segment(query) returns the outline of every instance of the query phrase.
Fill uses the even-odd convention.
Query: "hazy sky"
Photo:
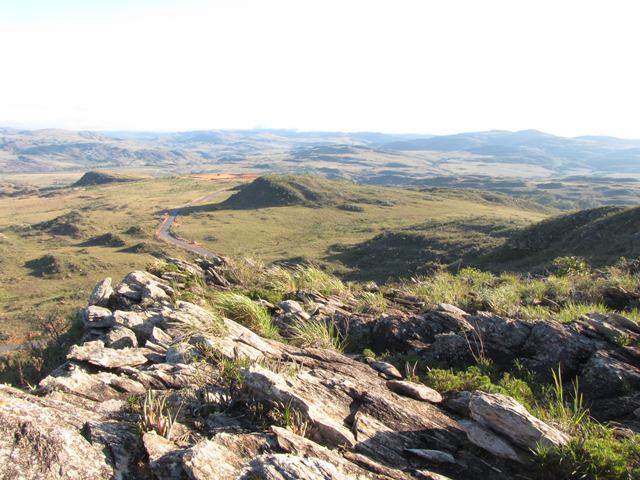
[[[603,134],[640,138],[640,27],[640,3],[636,0],[394,0],[321,0],[0,0],[0,124],[95,129],[185,130],[190,129],[274,127],[335,130],[440,133],[495,129],[516,130],[534,128],[562,135]]]

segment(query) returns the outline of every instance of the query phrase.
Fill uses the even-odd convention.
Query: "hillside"
[[[429,278],[372,292],[370,285],[347,285],[314,267],[265,268],[251,261],[251,275],[237,275],[244,260],[216,257],[189,262],[173,258],[127,274],[119,283],[108,276],[97,282],[72,328],[26,355],[0,362],[0,373],[20,386],[34,380],[38,387],[25,390],[0,384],[0,458],[5,474],[15,478],[166,479],[436,480],[514,479],[531,480],[591,478],[618,480],[636,479],[640,461],[636,414],[640,364],[637,347],[640,331],[632,312],[605,310],[600,314],[584,303],[585,316],[561,318],[562,311],[553,313],[559,321],[505,317],[501,309],[515,307],[531,313],[528,296],[545,282],[517,278],[509,280],[473,270],[439,278],[447,282],[437,289]],[[481,306],[485,297],[492,312],[465,310],[442,301],[443,294],[462,307],[464,294]],[[574,401],[568,386],[579,378],[580,391]],[[499,303],[506,287],[518,295]],[[597,296],[598,288],[578,288]],[[555,300],[573,305],[555,292]],[[33,366],[41,369],[33,380]]]
[[[554,207],[569,209],[597,207],[603,205],[637,204],[640,200],[640,141],[604,137],[565,138],[534,131],[509,132],[495,131],[442,136],[336,132],[303,132],[283,130],[224,130],[168,133],[158,132],[77,132],[58,130],[32,130],[0,129],[0,194],[15,192],[11,184],[28,182],[28,175],[38,178],[44,174],[61,176],[98,169],[109,169],[113,174],[180,175],[194,173],[309,174],[373,184],[404,186],[446,186],[458,188],[477,188],[520,196]],[[600,189],[594,189],[590,179],[597,178]]]
[[[381,199],[375,199],[375,190],[365,186],[358,185],[344,181],[332,181],[320,176],[298,176],[266,175],[260,177],[248,184],[240,186],[238,192],[233,195],[219,207],[224,208],[251,209],[284,206],[329,207],[336,206],[345,208],[360,203],[385,205],[385,201]]]
[[[389,276],[410,274],[414,270],[405,263],[394,263],[392,250],[396,249],[400,258],[432,264],[447,259],[455,259],[459,249],[477,250],[479,242],[488,247],[498,246],[501,236],[492,232],[525,226],[548,215],[550,211],[534,203],[500,194],[466,190],[436,189],[421,192],[416,190],[364,185],[310,176],[293,177],[268,175],[257,179],[241,188],[226,200],[183,208],[174,232],[181,237],[190,239],[214,252],[238,255],[253,255],[264,261],[312,261],[327,264],[341,272],[359,278],[384,279]],[[405,236],[420,232],[421,239],[415,248],[401,243],[394,247],[384,244],[396,231]],[[378,249],[380,260],[367,256]],[[441,243],[428,250],[428,241]]]
[[[508,267],[523,270],[541,270],[550,266],[553,259],[559,256],[582,256],[595,266],[600,266],[612,263],[621,257],[634,258],[640,256],[640,207],[602,207],[554,217],[532,225],[512,235],[504,245],[488,254],[486,258],[481,259],[480,264],[495,269]]]
[[[71,185],[75,187],[81,187],[114,183],[132,182],[133,181],[139,180],[138,178],[115,174],[104,171],[88,171],[78,180]]]

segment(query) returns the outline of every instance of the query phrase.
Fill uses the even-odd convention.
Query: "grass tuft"
[[[229,292],[218,292],[212,298],[215,307],[219,314],[239,323],[254,331],[263,337],[280,340],[281,338],[277,329],[273,323],[270,315],[266,308],[256,303],[248,297],[239,293]]]
[[[346,344],[346,338],[341,334],[333,320],[326,320],[318,318],[313,318],[309,320],[297,320],[290,328],[290,341],[295,345],[302,347],[309,347],[327,349],[332,349],[340,352],[344,351]]]

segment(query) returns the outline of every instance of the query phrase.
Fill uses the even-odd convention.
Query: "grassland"
[[[255,186],[246,186],[252,197],[261,196],[269,207],[259,208],[256,204],[244,202],[249,198],[242,191],[230,199],[193,208],[181,215],[174,229],[180,236],[194,240],[211,250],[237,256],[254,256],[266,262],[310,260],[328,264],[342,274],[356,269],[363,277],[375,275],[378,279],[403,270],[406,265],[401,262],[389,263],[380,271],[376,271],[377,264],[351,262],[340,254],[351,247],[362,244],[387,231],[412,228],[418,225],[435,236],[450,235],[451,242],[446,248],[455,251],[460,241],[475,245],[488,239],[493,231],[521,227],[546,217],[549,213],[530,203],[516,201],[501,195],[480,195],[476,192],[446,190],[431,192],[421,192],[413,190],[358,185],[348,182],[330,182],[300,177],[277,177],[291,189],[290,195],[282,195],[283,184],[279,184],[273,189],[268,185],[269,192],[256,192]],[[458,226],[465,222],[481,225],[488,233],[479,237],[472,231],[463,232]],[[284,199],[279,206],[275,206],[273,197]],[[443,228],[449,224],[453,229]],[[303,189],[307,195],[300,194]],[[434,227],[425,226],[425,222]]]
[[[2,343],[20,343],[31,335],[39,333],[39,322],[52,311],[62,316],[71,314],[84,303],[95,282],[108,275],[117,279],[132,270],[142,268],[152,260],[150,253],[186,254],[158,241],[153,237],[166,208],[180,205],[233,183],[202,178],[179,177],[165,177],[110,185],[50,190],[43,194],[0,198],[0,332],[5,339]]]

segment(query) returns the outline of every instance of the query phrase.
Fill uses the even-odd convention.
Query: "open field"
[[[154,239],[155,231],[162,219],[165,208],[184,204],[217,189],[234,185],[227,180],[166,177],[132,182],[85,188],[70,188],[51,191],[45,194],[0,199],[0,333],[10,342],[22,342],[38,324],[39,318],[54,310],[66,316],[86,302],[87,296],[96,281],[108,274],[116,278],[134,269],[142,268],[152,260],[151,253],[186,254]]]
[[[404,266],[401,262],[385,266],[384,271],[376,271],[376,264],[358,265],[339,256],[339,252],[371,239],[384,232],[421,225],[431,221],[439,224],[430,232],[435,236],[442,234],[442,224],[456,224],[470,221],[484,225],[489,230],[521,227],[546,217],[549,213],[530,204],[514,202],[507,197],[480,196],[472,192],[458,191],[422,192],[406,189],[364,186],[344,182],[330,183],[336,191],[313,203],[263,207],[230,201],[225,203],[222,195],[219,202],[203,205],[182,213],[173,230],[182,237],[192,239],[209,249],[226,254],[241,256],[251,255],[268,262],[310,260],[328,264],[339,272],[344,273],[357,269],[363,277],[374,273],[377,279],[401,272]],[[456,230],[450,246],[452,251],[458,246],[454,243],[466,237],[462,230]],[[471,238],[471,242],[479,245],[488,239],[486,235],[481,238]],[[261,197],[263,192],[252,191],[252,197]],[[328,191],[332,187],[322,184],[322,192]]]

